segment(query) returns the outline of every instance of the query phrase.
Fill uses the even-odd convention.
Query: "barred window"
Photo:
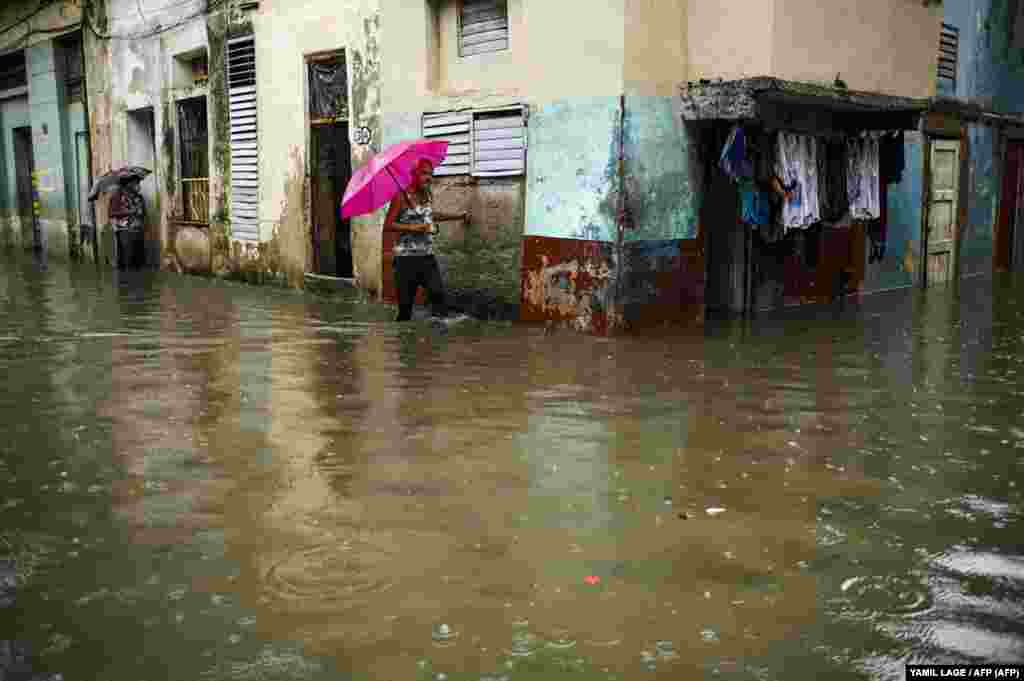
[[[207,127],[207,105],[205,96],[178,101],[179,140],[180,138],[182,218],[185,222],[208,223],[209,219],[208,137]]]
[[[82,53],[82,40],[80,32],[71,37],[64,39],[61,43],[61,52],[63,59],[66,97],[69,102],[81,101],[83,94],[84,73]]]

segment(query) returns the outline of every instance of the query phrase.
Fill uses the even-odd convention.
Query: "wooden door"
[[[956,275],[960,154],[960,140],[934,140],[931,145],[931,181],[929,189],[926,244],[927,285],[951,282]]]
[[[35,170],[31,127],[26,126],[12,129],[15,161],[17,206],[21,225],[22,242],[27,250],[30,246],[35,250],[42,249],[42,236],[36,213]]]
[[[339,121],[334,123],[313,125],[311,131],[312,161],[312,217],[314,265],[314,273],[347,278],[353,276],[353,266],[349,220],[342,220],[340,216],[340,204],[351,175],[351,152],[347,122]]]
[[[1010,142],[1007,148],[999,213],[994,239],[994,267],[996,271],[1020,270],[1024,264],[1024,225],[1021,220],[1024,215],[1024,142]]]

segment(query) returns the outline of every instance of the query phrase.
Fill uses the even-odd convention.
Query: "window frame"
[[[937,68],[936,77],[938,81],[947,81],[955,93],[958,82],[958,76],[960,45],[960,32],[958,27],[942,22],[940,30],[940,36],[937,60]]]
[[[464,26],[464,17],[466,0],[457,0],[456,5],[456,40],[459,59],[466,59],[486,55],[507,52],[511,50],[511,25],[509,7],[509,0],[492,0],[495,2],[502,4],[504,8],[504,13],[505,47],[496,49],[479,52],[465,53],[464,38],[463,34]]]
[[[255,34],[249,33],[230,38],[225,44],[225,86],[228,98],[230,131],[228,141],[231,157],[229,191],[229,211],[232,239],[257,243],[261,241],[259,211],[260,189],[260,134],[258,70]],[[236,70],[237,66],[232,66],[232,56],[239,58],[239,49],[252,51],[251,70],[247,67]],[[232,110],[238,111],[247,110],[245,115],[240,114],[236,117]]]
[[[181,216],[180,222],[190,224],[209,225],[210,191],[210,138],[209,115],[209,101],[206,95],[176,99],[176,125],[178,133],[178,148],[177,152]],[[186,140],[183,134],[184,127],[182,123],[183,113],[186,108],[196,106],[198,102],[202,102],[205,115],[205,159],[206,165],[205,176],[197,175],[185,176],[185,166]],[[197,184],[201,186],[205,184],[199,193],[205,196],[205,210],[197,215],[190,214],[190,202],[188,197],[195,196],[193,186]]]

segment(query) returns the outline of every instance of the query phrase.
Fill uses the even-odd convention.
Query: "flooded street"
[[[624,679],[903,679],[905,662],[1024,662],[1024,280],[968,281],[957,290],[897,291],[840,307],[794,310],[749,323],[717,323],[694,333],[607,339],[501,323],[464,322],[444,334],[424,323],[394,325],[391,308],[165,274],[123,273],[5,258],[0,263],[0,661],[20,674],[102,681],[345,679],[417,680]]]

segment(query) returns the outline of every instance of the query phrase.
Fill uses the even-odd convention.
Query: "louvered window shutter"
[[[423,136],[427,138],[445,140],[449,142],[448,152],[445,161],[435,169],[434,176],[469,174],[471,165],[470,133],[471,129],[471,113],[466,113],[428,114],[423,117]]]
[[[227,49],[227,66],[231,137],[231,207],[232,237],[241,240],[259,240],[258,213],[258,138],[256,96],[256,82],[254,38],[248,36],[228,41]]]
[[[958,64],[959,40],[959,28],[943,23],[941,27],[938,61],[937,77],[948,82],[955,92]]]
[[[518,175],[523,174],[525,169],[526,130],[523,112],[521,108],[476,114],[473,123],[473,158],[472,175],[480,177],[488,177]]]
[[[509,49],[509,33],[507,0],[462,0],[459,27],[459,42],[460,56],[464,57]]]

